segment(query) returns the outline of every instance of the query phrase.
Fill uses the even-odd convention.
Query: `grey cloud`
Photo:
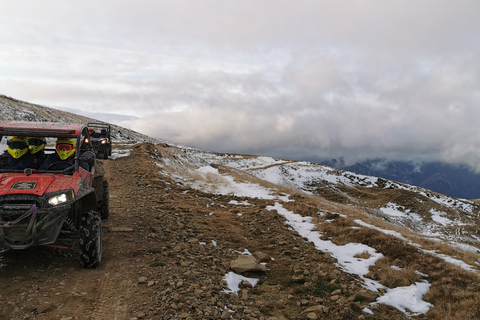
[[[474,128],[478,113],[471,85],[477,75],[476,61],[470,60],[470,71],[463,69],[465,62],[458,64],[451,62],[446,73],[441,71],[415,78],[416,71],[414,62],[391,75],[383,74],[394,86],[383,83],[366,65],[355,71],[354,75],[363,81],[349,81],[349,74],[326,59],[322,61],[316,59],[297,64],[292,62],[285,74],[281,86],[275,86],[262,75],[237,77],[218,73],[204,78],[198,77],[177,93],[177,98],[189,106],[185,111],[161,113],[152,118],[127,123],[135,129],[147,130],[152,135],[217,151],[274,154],[278,156],[297,158],[321,158],[343,156],[360,160],[373,157],[382,156],[398,159],[439,159],[476,164],[474,160],[478,153],[475,148],[465,147],[463,152],[455,151],[457,155],[466,153],[470,156],[454,159],[452,148],[462,148],[458,141],[467,141],[479,138],[468,131]],[[439,74],[462,74],[462,77],[439,76]],[[229,92],[230,87],[242,88],[237,92]]]
[[[319,43],[344,44],[353,44],[360,47],[382,48],[391,52],[404,49],[408,52],[412,49],[447,50],[470,43],[472,36],[478,39],[477,31],[479,24],[477,14],[480,10],[480,2],[473,0],[454,1],[444,0],[428,0],[413,3],[398,0],[390,1],[359,1],[344,3],[325,0],[218,1],[210,0],[199,1],[177,0],[166,1],[146,0],[139,4],[128,0],[84,1],[75,4],[58,0],[47,3],[31,2],[27,11],[22,2],[9,3],[8,18],[16,20],[45,32],[53,31],[56,37],[77,38],[84,41],[98,39],[135,45],[143,41],[159,38],[172,43],[180,44],[184,41],[230,47],[240,50],[245,46],[290,46],[308,48]]]
[[[98,111],[139,117],[121,123],[149,135],[217,151],[267,154],[294,159],[315,159],[344,156],[350,161],[380,156],[398,159],[442,159],[449,162],[466,163],[478,169],[480,137],[477,133],[480,96],[479,21],[480,2],[471,0],[460,1],[430,0],[415,3],[402,1],[355,1],[348,4],[321,0],[229,1],[145,0],[140,4],[125,0],[85,2],[73,3],[62,1],[31,3],[28,12],[20,2],[9,3],[9,16],[0,20],[0,85],[8,96],[50,106],[62,106],[90,112]]]

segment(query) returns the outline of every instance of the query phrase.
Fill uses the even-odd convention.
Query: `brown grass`
[[[362,212],[351,207],[346,207],[336,204],[334,210],[314,219],[318,230],[323,233],[324,237],[339,245],[353,242],[362,243],[374,248],[385,256],[374,265],[367,276],[390,288],[401,286],[407,286],[423,280],[427,281],[432,285],[429,293],[424,296],[424,300],[431,302],[434,306],[425,317],[429,319],[480,319],[480,291],[476,284],[480,282],[477,275],[450,264],[436,257],[425,253],[397,238],[372,229],[356,225],[353,220],[358,219],[367,220]],[[472,265],[479,260],[478,254],[470,252],[462,252],[445,242],[436,242],[419,236],[405,228],[392,225],[379,218],[369,216],[368,223],[386,230],[394,230],[415,243],[419,243],[423,248],[456,257]],[[312,216],[314,212],[299,204],[292,205],[289,206],[293,212],[309,212],[308,215]],[[365,252],[356,256],[360,258],[368,258],[369,254]],[[320,206],[316,206],[320,211],[325,212]],[[427,277],[421,276],[426,273]]]
[[[366,251],[363,252],[358,254],[357,253],[354,257],[356,258],[365,259],[367,259],[371,257],[370,253],[369,253]]]
[[[390,288],[393,288],[401,286],[408,286],[418,281],[420,281],[421,277],[417,270],[416,266],[410,265],[399,269],[391,267],[396,265],[388,257],[384,257],[386,258],[379,259],[375,265],[370,268],[370,273],[366,276],[372,279],[379,281],[381,284]]]

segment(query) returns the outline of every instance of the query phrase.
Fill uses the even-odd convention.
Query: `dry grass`
[[[402,240],[375,230],[364,227],[359,228],[354,219],[361,218],[365,219],[365,215],[360,211],[353,208],[331,203],[329,209],[339,213],[328,212],[322,216],[317,216],[313,220],[316,224],[319,231],[327,238],[339,245],[353,242],[366,244],[384,255],[371,269],[367,276],[390,288],[410,285],[423,280],[427,281],[432,285],[429,292],[423,299],[435,305],[425,317],[429,319],[480,319],[480,291],[477,287],[478,279],[477,275],[450,264],[438,258],[420,251],[415,247],[406,243]],[[459,258],[468,263],[472,264],[479,259],[477,254],[460,252],[447,243],[443,242],[435,242],[428,239],[422,238],[405,228],[392,225],[376,217],[369,217],[368,223],[377,226],[382,229],[395,231],[417,243],[426,249],[435,251]],[[289,210],[308,216],[314,216],[317,210],[324,212],[325,201],[321,204],[312,200],[306,204],[298,203],[288,204]],[[368,258],[369,254],[365,252],[355,256],[359,258]]]
[[[412,265],[409,265],[403,268],[392,268],[396,266],[388,257],[384,257],[386,258],[379,259],[375,265],[370,268],[370,273],[366,276],[372,279],[379,281],[381,284],[390,288],[393,288],[401,286],[408,286],[415,283],[415,282],[420,281],[421,277],[417,270],[416,266]]]
[[[480,291],[477,284],[479,279],[477,275],[473,275],[470,273],[450,265],[446,265],[443,270],[438,269],[431,271],[429,280],[432,284],[429,292],[423,298],[435,305],[427,315],[429,319],[480,319]]]
[[[358,254],[357,254],[353,257],[357,258],[362,259],[367,259],[371,257],[370,253],[366,251],[363,252]]]

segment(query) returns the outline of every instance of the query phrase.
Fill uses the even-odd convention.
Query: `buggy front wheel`
[[[80,257],[81,263],[84,268],[95,268],[101,263],[102,249],[102,224],[100,215],[95,211],[91,210],[81,218],[79,226],[79,239]]]

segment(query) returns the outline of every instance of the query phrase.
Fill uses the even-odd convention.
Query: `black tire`
[[[79,228],[79,239],[80,259],[83,268],[96,268],[100,264],[102,255],[102,224],[101,219],[98,213],[92,210],[81,218]]]
[[[109,188],[108,181],[104,180],[102,185],[103,193],[102,199],[100,203],[99,210],[101,217],[102,220],[108,219],[109,215]]]

